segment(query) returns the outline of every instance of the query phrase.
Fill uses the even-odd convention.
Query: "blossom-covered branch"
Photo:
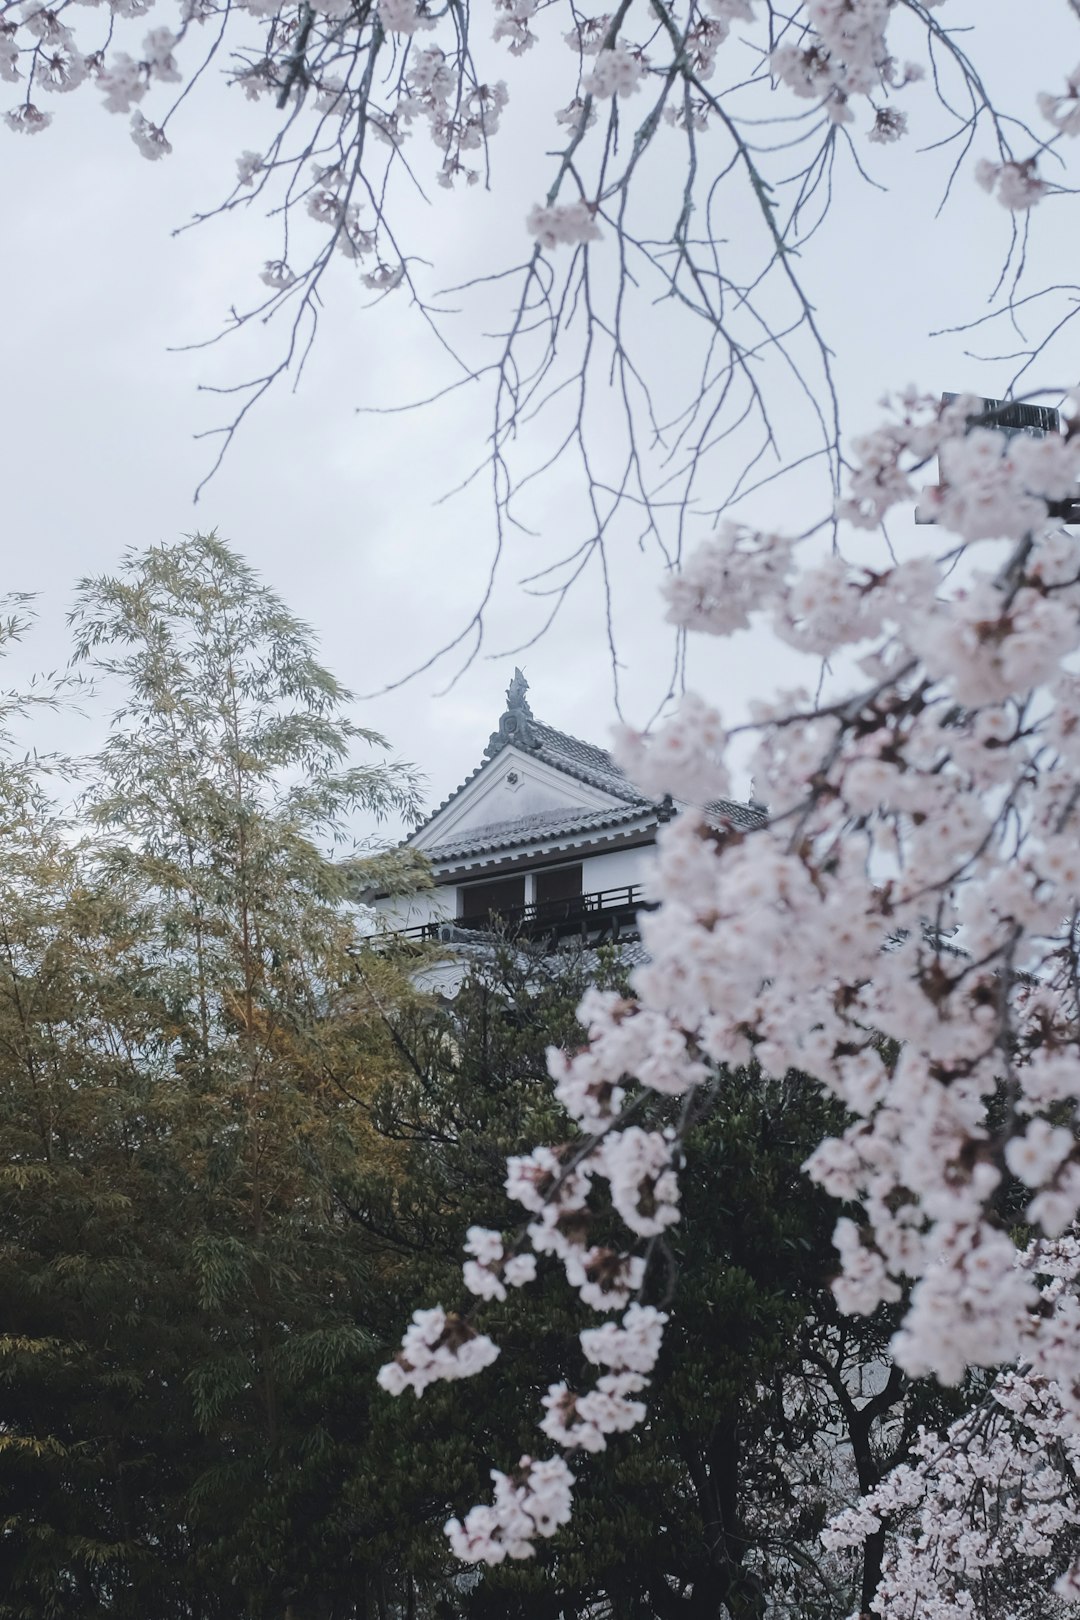
[[[237,298],[223,329],[276,320],[284,334],[263,370],[226,388],[218,460],[253,407],[285,372],[300,370],[312,345],[331,271],[351,264],[369,300],[408,299],[432,339],[429,402],[480,382],[489,417],[476,460],[493,474],[497,564],[508,525],[530,526],[523,491],[555,473],[582,494],[572,546],[531,584],[556,613],[569,589],[617,537],[649,538],[669,562],[682,560],[688,512],[718,513],[756,483],[816,457],[834,490],[841,473],[840,407],[832,360],[837,335],[825,330],[799,249],[821,228],[840,180],[858,181],[876,146],[900,140],[915,119],[923,142],[957,153],[971,199],[983,208],[975,174],[1008,208],[1005,256],[1018,271],[1032,206],[1064,187],[1064,153],[1077,129],[1075,83],[1052,69],[1038,107],[996,108],[963,33],[950,31],[944,0],[807,0],[787,10],[763,0],[625,0],[611,12],[589,15],[570,0],[432,4],[430,0],[228,0],[0,1],[0,77],[12,86],[5,122],[22,134],[45,131],[61,94],[82,89],[128,120],[137,149],[159,162],[183,139],[184,117],[214,70],[252,101],[257,144],[241,152],[221,202],[201,216],[263,208],[271,220],[258,297]],[[497,241],[462,195],[452,205],[478,245],[466,273],[431,254],[441,232],[417,221],[414,202],[431,180],[448,191],[493,187],[506,223]],[[524,193],[515,152],[500,180],[499,153],[510,106],[536,162]],[[800,399],[805,422],[781,444],[780,402]],[[956,176],[946,168],[928,182],[947,188]],[[482,629],[484,603],[460,638]],[[364,408],[400,405],[382,393]],[[1004,304],[1020,295],[1009,279]]]
[[[622,759],[649,793],[670,792],[687,806],[660,834],[654,909],[639,919],[649,961],[633,973],[636,1001],[593,993],[581,1007],[590,1040],[580,1052],[550,1058],[558,1096],[587,1144],[574,1154],[542,1147],[509,1165],[508,1190],[535,1216],[527,1231],[534,1253],[556,1255],[579,1294],[594,1308],[623,1310],[622,1323],[582,1334],[585,1356],[609,1368],[593,1393],[551,1389],[540,1427],[567,1449],[594,1450],[645,1415],[644,1392],[658,1352],[664,1313],[630,1295],[649,1288],[648,1247],[679,1214],[678,1176],[688,1110],[733,1067],[811,1074],[843,1103],[852,1124],[810,1155],[808,1173],[851,1210],[837,1222],[837,1303],[849,1314],[901,1307],[892,1353],[903,1372],[957,1385],[970,1369],[1024,1368],[994,1386],[998,1407],[1023,1387],[1035,1404],[1052,1388],[1053,1430],[1068,1451],[1080,1434],[1080,1332],[1073,1288],[1054,1283],[1072,1247],[1050,1243],[1018,1264],[1017,1229],[1058,1240],[1080,1216],[1080,857],[1076,854],[1080,789],[1080,546],[1049,517],[1080,486],[1080,433],[1003,433],[972,397],[939,404],[910,395],[882,427],[855,444],[858,461],[839,517],[858,534],[915,497],[935,455],[942,479],[922,500],[937,517],[940,550],[870,567],[780,536],[725,526],[669,584],[669,613],[679,623],[726,637],[754,621],[805,653],[839,662],[838,693],[783,692],[754,708],[752,771],[769,816],[758,829],[736,830],[705,808],[729,792],[729,737],[718,712],[694,698],[651,737],[623,736]],[[626,1251],[598,1256],[587,1246],[600,1184],[629,1234]],[[665,1130],[645,1130],[626,1113],[646,1093],[683,1100],[683,1117]],[[893,1561],[877,1599],[881,1615],[910,1614]],[[594,1287],[600,1263],[616,1281],[607,1297]],[[882,1517],[870,1502],[858,1510],[863,1529]],[[928,1479],[943,1455],[926,1441]],[[590,1353],[594,1341],[611,1345],[613,1360]]]

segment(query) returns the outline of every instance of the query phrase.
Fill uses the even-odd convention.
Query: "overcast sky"
[[[231,303],[251,296],[268,241],[257,216],[170,233],[227,187],[236,153],[259,143],[247,102],[210,84],[177,126],[172,158],[151,166],[134,149],[123,120],[103,112],[92,89],[56,102],[53,129],[30,139],[0,131],[0,170],[7,251],[0,262],[3,321],[2,429],[9,589],[38,591],[41,622],[20,667],[51,667],[67,657],[63,621],[76,576],[112,569],[125,549],[216,526],[319,633],[325,662],[363,698],[356,718],[387,733],[397,753],[425,768],[435,803],[477,763],[516,661],[526,669],[535,711],[548,721],[602,743],[615,714],[596,583],[589,579],[551,634],[517,658],[478,658],[447,693],[453,663],[385,692],[469,619],[487,572],[491,540],[486,484],[445,505],[438,498],[482,455],[486,419],[479,390],[426,415],[357,415],[358,404],[419,393],[437,370],[429,339],[402,299],[367,308],[345,263],[331,281],[319,340],[298,391],[278,390],[259,407],[196,508],[191,496],[213,453],[192,435],[221,419],[221,402],[197,390],[200,383],[236,380],[266,335],[251,332],[247,349],[169,352],[217,331]],[[968,386],[994,394],[1009,369],[964,358],[971,338],[928,339],[930,329],[979,313],[991,288],[1007,219],[970,178],[978,148],[965,160],[952,203],[936,218],[943,161],[908,144],[863,148],[868,167],[891,191],[857,188],[805,256],[802,267],[836,351],[849,431],[874,422],[879,395],[914,380],[930,391]],[[1027,105],[1079,57],[1075,21],[1063,0],[1036,0],[1025,8],[1020,55],[1012,0],[955,0],[936,16],[978,16],[991,37],[986,76]],[[658,558],[627,545],[615,577],[627,716],[644,722],[668,687],[668,645],[655,592]],[[454,275],[468,273],[481,243],[522,232],[533,152],[525,122],[508,129],[509,170],[491,195],[457,194],[432,215],[432,239]],[[513,583],[565,540],[558,487],[539,506],[543,533],[517,542],[491,616],[485,654],[499,653],[533,633],[537,613]],[[731,713],[773,676],[773,655],[746,638],[698,660],[695,675]],[[1064,200],[1047,205],[1036,250],[1049,277],[1076,255]],[[798,481],[746,511],[801,528],[821,491]],[[89,742],[101,718],[68,723],[67,747]]]

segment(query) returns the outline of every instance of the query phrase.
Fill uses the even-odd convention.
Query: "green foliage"
[[[483,1570],[453,1596],[449,1612],[476,1620],[541,1620],[548,1616],[723,1620],[771,1616],[845,1620],[877,1566],[824,1557],[817,1536],[827,1516],[905,1452],[918,1418],[933,1419],[933,1400],[889,1379],[889,1322],[840,1319],[831,1295],[835,1206],[802,1175],[801,1164],[825,1134],[843,1126],[841,1111],[799,1074],[769,1082],[754,1070],[718,1075],[711,1101],[688,1136],[682,1221],[653,1249],[646,1294],[674,1311],[644,1426],[597,1456],[577,1457],[578,1503],[572,1525],[529,1563]],[[529,955],[509,948],[470,975],[450,1007],[403,1006],[389,1016],[406,1072],[385,1084],[377,1100],[376,1123],[409,1151],[392,1176],[362,1176],[347,1193],[353,1219],[400,1256],[401,1318],[416,1305],[460,1303],[460,1241],[472,1221],[511,1233],[521,1217],[502,1192],[505,1156],[567,1133],[567,1118],[553,1105],[545,1047],[581,1041],[574,1008],[590,979],[619,988],[619,958]],[[594,1374],[576,1348],[576,1333],[597,1319],[570,1296],[555,1262],[544,1262],[536,1289],[483,1309],[483,1324],[501,1346],[500,1357],[481,1379],[375,1408],[376,1432],[391,1434],[400,1479],[415,1475],[457,1513],[491,1492],[485,1469],[550,1449],[535,1429],[542,1396],[553,1381],[587,1389]],[[399,1525],[423,1508],[403,1484],[393,1496]],[[619,1231],[602,1206],[593,1213],[598,1241]],[[642,1116],[664,1124],[672,1104],[656,1097]]]
[[[415,782],[406,768],[353,763],[354,750],[382,742],[347,719],[345,694],[314,658],[311,635],[213,536],[129,558],[122,577],[82,582],[74,615],[77,657],[124,696],[74,821],[57,815],[36,776],[20,768],[0,771],[0,1125],[7,1174],[0,1183],[0,1282],[8,1338],[0,1346],[0,1616],[280,1616],[368,1576],[340,1503],[363,1428],[350,1399],[373,1375],[377,1258],[342,1212],[334,1189],[364,1155],[386,1156],[368,1121],[368,1100],[390,1063],[389,1043],[358,985],[349,897],[363,880],[363,853],[343,846],[353,817],[412,808]]]
[[[348,696],[316,661],[311,634],[213,535],[129,557],[119,577],[82,581],[73,618],[77,661],[120,697],[112,730],[71,816],[57,811],[35,762],[0,766],[0,1160],[0,1620],[634,1620],[739,1620],[771,1614],[839,1620],[856,1606],[858,1571],[824,1564],[815,1537],[828,1508],[905,1443],[917,1409],[890,1396],[870,1418],[853,1394],[861,1377],[883,1383],[886,1326],[838,1322],[828,1289],[833,1212],[798,1172],[834,1112],[804,1080],[727,1074],[691,1135],[683,1222],[653,1252],[647,1287],[657,1300],[677,1288],[677,1306],[647,1425],[579,1465],[579,1514],[537,1561],[461,1577],[441,1535],[445,1518],[489,1494],[488,1469],[540,1448],[535,1422],[548,1384],[587,1380],[575,1333],[592,1318],[546,1266],[535,1289],[486,1311],[503,1353],[482,1380],[392,1402],[373,1379],[416,1305],[460,1303],[461,1240],[470,1222],[510,1230],[521,1216],[503,1194],[504,1158],[569,1129],[552,1096],[544,1050],[581,1040],[574,1012],[587,981],[618,985],[618,957],[500,953],[471,975],[450,1007],[416,995],[395,958],[358,949],[353,906],[373,881],[392,889],[423,878],[413,864],[352,845],[353,820],[412,808],[416,783],[408,768],[353,759],[383,741],[348,719]],[[19,718],[16,694],[0,701],[0,731]],[[616,1229],[598,1208],[597,1234]]]

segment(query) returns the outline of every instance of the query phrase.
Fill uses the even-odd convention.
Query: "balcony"
[[[466,942],[469,936],[496,934],[503,938],[554,944],[573,937],[593,946],[638,937],[637,912],[653,907],[642,898],[642,887],[636,884],[559,899],[502,908],[485,916],[436,921],[391,933],[383,937],[392,942]]]

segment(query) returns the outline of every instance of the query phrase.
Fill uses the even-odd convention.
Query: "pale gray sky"
[[[41,620],[21,668],[53,666],[67,655],[63,619],[77,575],[111,569],[124,549],[215,526],[318,631],[326,663],[365,699],[356,713],[428,772],[435,803],[477,762],[515,661],[526,669],[536,710],[548,721],[602,742],[614,717],[596,581],[587,580],[554,631],[518,659],[479,658],[448,693],[438,696],[454,665],[379,696],[469,618],[486,575],[491,539],[486,483],[447,505],[435,502],[480,455],[487,423],[480,391],[460,393],[443,409],[413,416],[356,415],[357,404],[421,393],[441,362],[402,298],[368,310],[344,261],[330,282],[320,338],[298,391],[278,390],[260,405],[196,509],[191,495],[208,462],[208,446],[192,436],[220,418],[218,401],[196,391],[200,383],[236,380],[266,335],[255,332],[218,350],[176,353],[169,348],[214,334],[229,306],[256,293],[255,273],[273,247],[256,215],[171,236],[171,229],[219,198],[239,150],[259,144],[250,104],[209,84],[176,126],[173,158],[152,166],[137,154],[123,120],[103,112],[92,89],[54,102],[54,128],[31,139],[0,132],[0,175],[8,250],[0,264],[4,333],[2,414],[8,588],[39,591]],[[980,367],[963,356],[971,338],[927,339],[929,330],[979,313],[992,285],[1008,216],[972,183],[973,150],[942,218],[935,218],[945,161],[908,143],[859,151],[890,193],[854,186],[800,265],[836,351],[849,432],[875,422],[879,395],[914,380],[929,391],[969,386],[993,394],[1007,379],[1007,366]],[[522,116],[509,124],[495,193],[439,194],[429,223],[417,202],[417,230],[430,232],[452,280],[501,240],[505,258],[525,248],[523,217],[546,172]],[[941,21],[977,16],[990,37],[985,73],[1035,118],[1034,97],[1080,60],[1076,22],[1064,0],[1031,0],[1019,40],[1012,0],[950,0]],[[669,651],[655,592],[659,559],[626,544],[615,577],[627,718],[644,722],[666,690]],[[538,537],[517,539],[491,617],[486,652],[497,653],[527,637],[540,621],[513,583],[566,545],[576,491],[556,485],[533,508]],[[697,682],[732,713],[775,675],[775,652],[744,638],[696,659]],[[746,516],[799,528],[822,509],[822,493],[809,475],[748,504]],[[1075,256],[1071,197],[1044,204],[1035,254],[1049,280]],[[100,720],[68,722],[67,747],[90,741]],[[913,123],[926,93],[910,92]]]

